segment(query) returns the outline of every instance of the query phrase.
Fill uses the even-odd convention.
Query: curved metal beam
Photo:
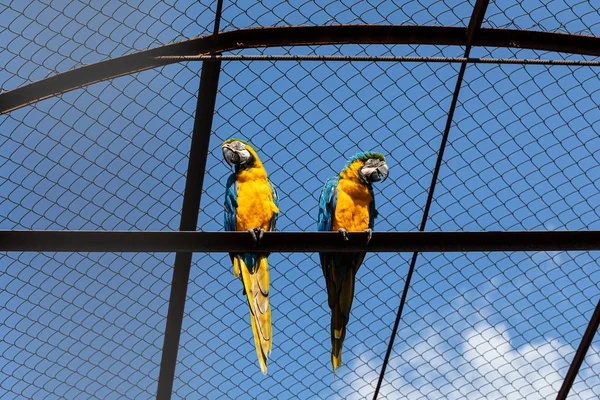
[[[292,27],[271,27],[242,29],[220,33],[214,41],[212,35],[190,39],[92,64],[38,81],[7,92],[0,95],[0,115],[35,102],[97,82],[157,67],[179,62],[175,60],[157,59],[161,56],[178,56],[217,53],[239,49],[290,46],[341,44],[415,44],[438,45],[467,45],[467,27],[358,25],[337,25],[333,26]],[[600,37],[534,31],[482,28],[473,42],[473,46],[525,48],[596,56],[600,56]]]

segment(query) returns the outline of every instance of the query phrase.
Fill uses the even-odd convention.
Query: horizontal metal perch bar
[[[121,252],[247,252],[251,251],[276,252],[346,252],[359,251],[382,252],[415,252],[536,251],[600,250],[600,231],[528,231],[480,232],[374,232],[370,243],[366,246],[366,232],[349,233],[350,241],[344,242],[342,236],[336,232],[266,232],[259,247],[254,247],[250,235],[245,232],[167,232],[127,231],[0,231],[0,251]]]
[[[595,67],[600,66],[600,61],[579,60],[541,59],[494,58],[473,58],[451,57],[429,57],[407,56],[352,56],[330,55],[194,55],[190,56],[160,56],[156,58],[160,60],[183,61],[298,61],[348,62],[404,62],[427,63],[460,63],[464,62],[474,64],[504,64],[537,65],[576,66],[588,66]]]
[[[333,26],[317,26],[269,27],[242,29],[219,33],[215,38],[211,35],[194,38],[88,65],[47,78],[0,94],[0,115],[43,99],[97,82],[153,68],[179,62],[175,60],[157,59],[162,56],[206,55],[239,49],[254,48],[340,44],[404,44],[449,45],[465,46],[467,42],[467,27],[367,25],[335,25]],[[600,56],[600,37],[534,31],[488,28],[481,28],[471,46],[522,48]]]

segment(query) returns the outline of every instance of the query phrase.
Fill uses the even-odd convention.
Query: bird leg
[[[247,231],[251,236],[254,243],[254,247],[256,247],[261,244],[259,243],[261,242],[264,235],[264,229],[260,228],[256,228],[252,229],[248,229]]]
[[[366,246],[367,245],[368,245],[372,237],[372,234],[373,232],[371,228],[369,228],[364,230],[367,234]]]
[[[339,228],[338,231],[342,236],[344,240],[345,241],[349,241],[348,231],[347,230],[343,228]]]

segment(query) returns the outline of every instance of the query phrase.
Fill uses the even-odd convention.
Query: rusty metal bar
[[[53,76],[7,92],[0,94],[0,115],[46,98],[94,83],[145,70],[178,62],[177,60],[157,59],[162,56],[175,56],[217,54],[227,51],[247,48],[339,44],[392,44],[467,45],[468,28],[456,27],[420,26],[353,25],[335,25],[337,26],[287,27],[270,27],[243,29],[219,33],[217,42],[213,40],[212,35],[190,39],[89,65]],[[475,46],[522,48],[600,56],[600,37],[520,30],[481,28],[471,44]]]
[[[194,232],[104,231],[0,231],[0,251],[99,252],[248,252],[260,250],[266,252],[412,252],[483,252],[506,251],[587,251],[600,250],[600,231],[516,231],[494,232],[374,232],[370,243],[365,246],[366,234],[361,232],[349,232],[349,242],[344,242],[342,237],[336,232],[266,232],[260,246],[256,249],[249,234],[245,232]]]
[[[295,62],[302,61],[341,62],[386,62],[427,63],[458,63],[479,64],[500,64],[533,65],[568,66],[585,66],[596,67],[600,66],[600,61],[580,60],[542,59],[493,58],[435,57],[405,56],[351,56],[329,55],[196,55],[194,56],[161,56],[157,59],[176,61],[239,61],[243,62],[260,61],[291,61]]]

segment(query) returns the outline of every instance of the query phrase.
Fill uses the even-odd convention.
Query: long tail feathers
[[[331,338],[332,348],[331,357],[334,375],[336,370],[342,363],[342,350],[343,344],[346,334],[346,327],[348,323],[354,295],[355,277],[355,271],[350,268],[342,281],[338,290],[339,296],[335,305],[332,309],[331,328]]]
[[[237,257],[233,257],[233,263],[234,273],[234,277],[239,277],[240,273],[240,261],[239,257],[235,256]]]
[[[335,374],[337,368],[341,365],[342,361],[342,351],[343,341],[345,337],[346,329],[346,325],[347,321],[345,321],[344,317],[338,306],[332,311],[331,326],[331,342],[332,346],[331,359],[332,364],[334,373]]]
[[[269,301],[269,277],[268,264],[266,256],[259,256],[256,261],[253,271],[249,271],[243,260],[238,259],[239,265],[242,275],[242,279],[248,299],[250,310],[250,316],[257,355],[261,370],[263,374],[267,374],[267,360],[272,348],[272,336],[271,311]]]

